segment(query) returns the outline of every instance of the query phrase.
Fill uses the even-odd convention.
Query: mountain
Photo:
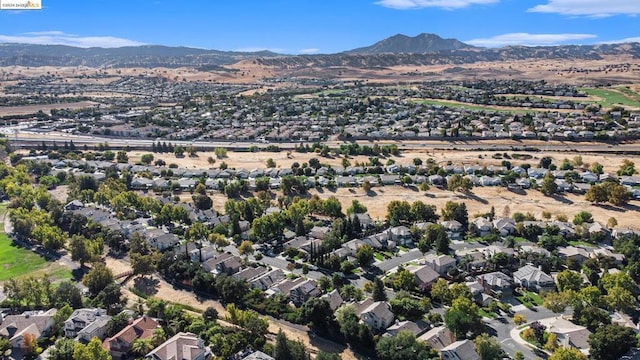
[[[371,46],[354,49],[344,52],[347,54],[377,54],[392,53],[396,54],[401,53],[431,53],[441,51],[465,49],[473,48],[473,46],[466,44],[455,39],[444,39],[437,35],[433,34],[422,33],[414,37],[398,34],[377,42]]]
[[[255,60],[262,65],[279,67],[292,70],[310,68],[346,67],[361,68],[374,68],[411,65],[453,65],[483,62],[505,61],[539,59],[558,60],[601,60],[605,56],[630,56],[636,59],[640,59],[640,43],[627,43],[625,44],[572,45],[538,47],[510,46],[502,48],[469,48],[454,50],[444,50],[427,53],[408,53],[356,54],[310,55],[287,56],[274,58],[262,58]]]
[[[0,66],[76,66],[99,67],[194,67],[205,71],[218,69],[223,70],[221,66],[232,64],[245,60],[249,60],[261,65],[277,67],[282,69],[295,70],[315,67],[319,68],[336,67],[371,68],[410,65],[451,65],[483,62],[535,59],[578,60],[598,60],[606,56],[630,56],[636,59],[640,59],[640,43],[584,45],[570,45],[537,47],[511,46],[500,48],[480,48],[471,46],[453,39],[444,39],[432,34],[422,34],[415,37],[396,35],[381,41],[371,46],[336,54],[314,55],[283,55],[267,51],[257,52],[236,52],[200,49],[196,48],[149,45],[117,48],[82,48],[60,45],[41,45],[0,43]]]
[[[175,47],[152,45],[134,46],[115,48],[83,48],[61,45],[43,45],[0,43],[0,66],[10,66],[14,65],[29,66],[77,66],[100,67],[106,66],[115,67],[169,67],[192,66],[215,66],[232,64],[242,60],[278,56],[278,54],[267,51],[255,52],[232,52],[184,47]]]

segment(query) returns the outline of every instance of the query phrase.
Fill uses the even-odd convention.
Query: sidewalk
[[[533,350],[541,351],[549,355],[553,354],[541,348],[535,346],[523,339],[520,335],[521,332],[528,328],[528,326],[533,322],[529,322],[524,325],[514,327],[510,332],[511,338],[516,342]],[[548,328],[550,323],[559,317],[548,318],[539,320],[537,321],[544,325]]]

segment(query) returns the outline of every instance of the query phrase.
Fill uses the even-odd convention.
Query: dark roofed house
[[[291,288],[289,295],[290,299],[296,306],[300,306],[309,299],[313,297],[318,297],[322,294],[319,288],[318,290],[317,284],[314,280],[307,280],[300,283]]]
[[[441,358],[443,360],[480,360],[480,356],[476,352],[473,342],[470,340],[467,339],[463,340],[457,341],[440,350]]]
[[[484,288],[486,293],[497,298],[502,298],[500,297],[511,295],[512,291],[513,283],[511,278],[505,274],[501,272],[494,272],[492,273],[484,274],[477,277],[478,281]]]
[[[436,327],[430,330],[418,337],[418,340],[426,342],[430,346],[434,349],[438,351],[446,347],[455,342],[455,336],[445,325]]]
[[[437,272],[430,267],[426,265],[422,265],[420,266],[413,266],[407,267],[407,270],[413,274],[416,280],[416,284],[421,291],[425,291],[429,289],[437,280],[441,276]]]

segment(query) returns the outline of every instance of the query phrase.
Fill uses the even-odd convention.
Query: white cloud
[[[297,52],[300,54],[314,54],[319,52],[320,50],[317,48],[309,48],[305,49],[301,49]]]
[[[457,9],[464,8],[471,5],[479,5],[496,3],[501,0],[381,0],[376,2],[376,4],[386,7],[396,9],[418,9],[434,7],[436,8],[451,9]]]
[[[611,44],[626,43],[639,42],[640,44],[640,36],[636,37],[632,37],[616,40],[615,40],[600,42],[600,44]]]
[[[596,38],[598,36],[591,34],[540,34],[518,33],[509,33],[487,38],[482,38],[465,41],[465,43],[476,46],[487,47],[499,47],[512,45],[535,46],[545,46],[556,45],[572,41],[590,39]]]
[[[72,34],[67,34],[61,31],[43,31],[39,32],[30,32],[18,35],[4,35],[0,34],[0,43],[21,43],[30,44],[53,45],[65,45],[85,48],[94,47],[112,48],[117,47],[143,45],[143,43],[127,39],[109,36],[79,36]]]
[[[538,5],[528,10],[529,12],[552,13],[556,13],[565,15],[576,16],[604,17],[622,14],[631,15],[636,15],[640,14],[640,1],[634,0],[547,0],[548,4]]]

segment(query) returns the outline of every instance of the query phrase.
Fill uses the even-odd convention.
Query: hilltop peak
[[[377,42],[371,46],[354,49],[345,52],[351,54],[371,54],[394,53],[428,53],[440,51],[464,49],[473,47],[473,46],[463,43],[456,39],[444,39],[438,35],[429,33],[422,33],[413,37],[402,34],[397,34]]]

